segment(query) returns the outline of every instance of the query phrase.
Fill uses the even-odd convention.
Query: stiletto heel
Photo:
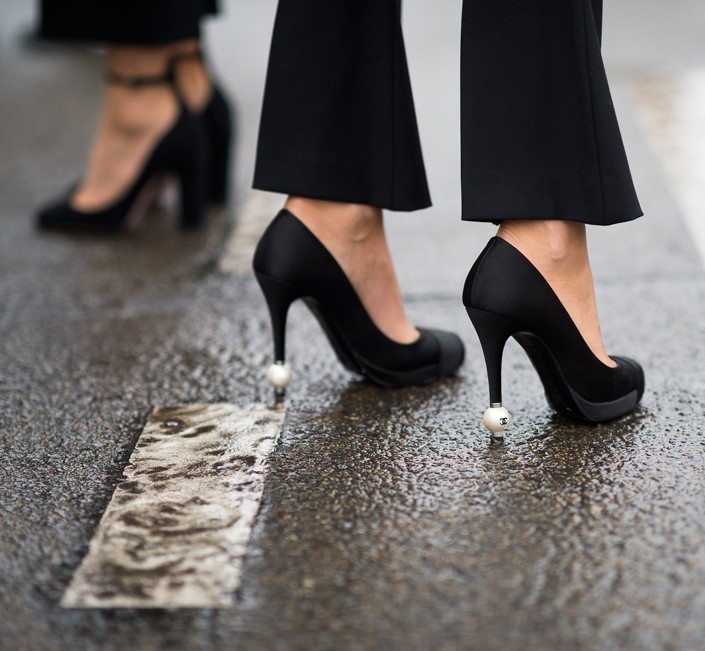
[[[285,325],[287,312],[292,302],[301,298],[317,318],[338,357],[345,367],[382,386],[397,387],[425,384],[453,374],[464,360],[464,347],[456,335],[444,331],[419,329],[420,338],[409,344],[401,344],[390,339],[379,330],[370,317],[346,275],[331,254],[307,227],[287,210],[282,210],[270,225],[258,244],[253,261],[254,270],[269,307],[274,337],[275,363],[268,371],[268,378],[275,388],[283,390],[291,379],[291,373],[284,362]]]
[[[510,422],[509,412],[502,405],[502,387],[501,383],[503,351],[507,340],[519,329],[516,324],[502,317],[475,308],[467,307],[467,312],[477,332],[482,348],[486,366],[489,388],[489,406],[483,415],[483,423],[490,432],[493,438],[501,439]]]
[[[36,223],[40,228],[65,230],[74,229],[85,229],[111,231],[130,226],[135,226],[148,207],[147,195],[156,188],[156,181],[164,175],[176,175],[180,183],[181,201],[180,225],[183,229],[194,229],[202,223],[205,205],[204,138],[201,124],[186,108],[179,98],[179,114],[174,124],[155,146],[137,178],[118,200],[101,210],[85,211],[76,209],[70,204],[75,185],[64,199],[41,210]],[[173,87],[173,74],[171,70],[166,75],[154,77],[124,77],[113,74],[106,75],[107,83],[120,85],[134,89],[166,84]]]
[[[613,356],[616,367],[607,366],[594,355],[551,287],[530,261],[511,245],[500,238],[491,239],[471,269],[464,288],[463,301],[480,340],[486,362],[490,394],[490,408],[484,413],[483,422],[493,435],[503,432],[509,422],[509,415],[501,405],[501,363],[504,346],[509,337],[513,337],[527,353],[543,384],[549,405],[563,416],[575,420],[594,423],[612,420],[629,412],[639,403],[644,391],[644,375],[641,366],[630,358]]]
[[[292,303],[300,297],[299,293],[284,283],[275,280],[261,273],[255,272],[256,278],[265,297],[271,319],[274,348],[274,362],[267,371],[267,379],[274,389],[275,393],[275,399],[278,403],[284,398],[286,389],[292,378],[291,370],[285,360],[285,348],[286,322],[289,308]]]

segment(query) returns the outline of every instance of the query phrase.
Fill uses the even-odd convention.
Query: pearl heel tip
[[[286,387],[291,383],[292,375],[291,369],[285,362],[276,362],[269,367],[267,373],[267,379],[271,386],[274,387],[276,394],[281,394],[283,397]]]
[[[509,413],[505,408],[500,405],[492,405],[483,413],[483,424],[489,431],[493,439],[502,439],[504,436],[504,432],[509,425],[511,418]]]

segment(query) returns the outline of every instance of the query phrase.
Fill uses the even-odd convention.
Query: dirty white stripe
[[[233,606],[233,593],[239,587],[241,565],[262,495],[267,459],[279,436],[284,412],[257,405],[246,409],[224,404],[155,408],[149,419],[92,541],[88,554],[80,566],[62,600],[62,606],[72,608],[219,608]]]
[[[705,262],[705,70],[697,70],[678,74],[656,75],[643,80],[637,87],[642,118],[648,134],[663,163],[669,182],[687,222],[701,256]]]
[[[235,226],[225,246],[223,254],[219,262],[219,270],[224,273],[239,274],[249,274],[251,270],[252,258],[257,242],[269,223],[284,204],[284,199],[282,195],[250,190],[238,211]]]

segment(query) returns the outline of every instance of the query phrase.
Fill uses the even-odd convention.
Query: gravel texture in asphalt
[[[597,426],[575,425],[551,414],[529,360],[513,345],[505,359],[505,403],[516,419],[503,445],[491,444],[480,422],[487,391],[479,346],[459,300],[464,276],[493,229],[459,222],[457,49],[460,6],[455,2],[406,2],[407,43],[435,206],[422,214],[390,216],[389,229],[409,312],[416,323],[459,331],[467,345],[467,360],[457,377],[421,389],[383,390],[357,381],[338,364],[313,318],[298,304],[291,311],[288,346],[295,375],[279,444],[269,458],[263,501],[244,563],[241,585],[230,610],[66,610],[58,603],[82,559],[153,405],[226,403],[242,406],[271,400],[263,375],[270,360],[269,324],[259,289],[248,273],[223,273],[217,265],[233,220],[230,215],[214,213],[202,234],[178,233],[167,215],[157,212],[135,233],[109,238],[39,234],[31,224],[34,209],[80,174],[100,100],[101,57],[93,51],[26,43],[33,7],[19,0],[8,0],[0,10],[0,219],[0,649],[8,651],[82,649],[416,649],[684,651],[702,649],[705,636],[705,319],[705,274],[685,222],[638,116],[641,80],[656,68],[664,75],[705,67],[705,5],[694,1],[614,0],[606,11],[605,53],[634,175],[647,217],[632,224],[590,231],[603,332],[612,352],[638,357],[646,369],[647,387],[642,406],[623,420]],[[272,0],[240,0],[209,30],[213,61],[238,102],[240,125],[237,188],[241,205],[249,182],[266,57],[275,5]]]

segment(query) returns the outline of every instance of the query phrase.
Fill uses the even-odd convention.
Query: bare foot
[[[405,313],[398,281],[385,235],[382,210],[369,206],[321,201],[295,197],[290,197],[284,206],[304,223],[324,245],[338,262],[352,284],[374,323],[389,338],[400,343],[412,343],[418,339],[420,333],[409,321]]]
[[[89,212],[99,210],[116,201],[129,189],[139,175],[150,153],[176,120],[178,113],[178,103],[170,84],[133,87],[111,84],[106,87],[105,101],[99,128],[94,140],[86,173],[82,182],[71,201],[72,206],[79,210]],[[148,77],[164,75],[167,69],[171,48],[112,47],[108,59],[108,69],[115,74],[124,77]]]
[[[594,285],[588,254],[585,225],[577,222],[559,221],[509,220],[502,223],[497,234],[524,254],[546,279],[573,320],[588,345],[597,358],[610,367],[615,367],[616,363],[608,356],[602,339],[596,303]]]

